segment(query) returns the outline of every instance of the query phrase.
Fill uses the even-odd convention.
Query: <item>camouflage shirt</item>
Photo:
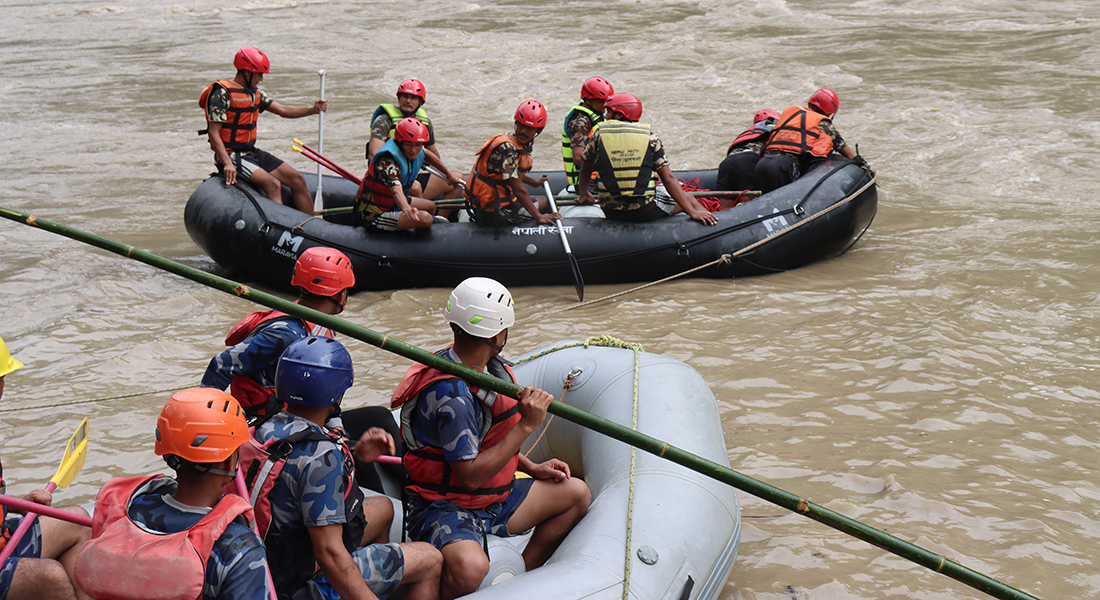
[[[224,123],[228,122],[227,112],[229,105],[229,98],[228,93],[225,88],[220,85],[215,85],[208,98],[207,102],[206,115],[207,121],[212,122]],[[264,112],[273,103],[274,99],[261,89],[259,91],[260,97],[259,112]]]
[[[653,200],[653,195],[637,196],[628,194],[613,196],[601,193],[598,197],[601,208],[626,211],[639,209]],[[670,164],[665,154],[661,140],[651,130],[649,142],[649,149],[652,153],[653,161],[653,176],[655,177],[658,170]],[[585,163],[595,164],[602,148],[600,137],[601,130],[597,127],[592,133],[591,137],[582,157]]]

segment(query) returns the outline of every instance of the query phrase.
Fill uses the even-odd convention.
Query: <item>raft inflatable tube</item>
[[[572,476],[584,478],[592,493],[591,509],[543,566],[525,574],[521,554],[528,536],[505,538],[487,536],[491,568],[480,590],[465,597],[474,600],[569,600],[622,600],[626,594],[633,600],[714,600],[724,586],[738,552],[741,530],[740,511],[736,489],[680,465],[639,450],[624,443],[549,414],[542,427],[530,436],[522,449],[536,463],[555,457],[569,464]],[[518,359],[514,367],[518,383],[546,389],[564,403],[630,428],[636,419],[636,430],[726,467],[729,463],[717,402],[703,378],[687,364],[661,355],[637,351],[615,339],[596,340],[559,342]],[[400,504],[390,539],[400,540]],[[390,480],[387,491],[400,489]],[[561,391],[571,377],[569,390]]]
[[[491,277],[507,286],[570,285],[575,281],[557,227],[529,223],[497,227],[468,223],[438,223],[422,231],[384,232],[352,226],[348,213],[313,219],[290,207],[289,190],[284,187],[284,206],[271,201],[245,183],[227,187],[222,176],[211,176],[194,191],[185,206],[184,219],[189,236],[209,257],[241,279],[288,291],[293,266],[300,253],[313,246],[337,247],[351,259],[357,276],[354,291],[453,286],[472,276]],[[625,223],[584,216],[569,216],[563,206],[563,224],[585,284],[612,284],[654,281],[709,264],[689,276],[717,278],[742,277],[784,271],[845,253],[863,235],[877,212],[876,177],[863,160],[836,158],[828,159],[791,184],[733,208],[715,213],[719,224],[707,227],[681,214],[649,223]],[[358,188],[346,179],[324,176],[323,197],[325,209],[352,206]],[[716,170],[679,172],[683,181],[698,179],[700,188],[714,188]],[[565,174],[549,172],[552,190],[564,189]],[[312,194],[317,175],[304,174]],[[533,197],[544,192],[531,188]],[[593,214],[590,206],[579,212]]]

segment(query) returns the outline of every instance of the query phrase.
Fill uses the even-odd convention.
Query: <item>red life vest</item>
[[[810,154],[823,157],[828,155],[833,147],[832,137],[826,134],[820,129],[819,125],[822,120],[829,120],[829,117],[807,108],[799,106],[794,106],[785,109],[777,123],[765,147],[765,152],[779,151],[797,154]]]
[[[466,489],[454,475],[440,448],[426,446],[417,448],[413,437],[410,420],[422,391],[433,383],[442,380],[459,378],[417,362],[409,368],[391,398],[391,408],[402,407],[402,436],[409,449],[402,459],[409,477],[410,483],[407,489],[428,501],[447,500],[463,508],[482,508],[506,499],[511,491],[520,454],[515,454],[498,473],[494,475],[478,489],[472,492]],[[470,390],[483,405],[484,424],[479,434],[481,451],[485,450],[500,442],[521,419],[517,400],[488,390],[483,391],[471,385]],[[495,356],[490,362],[490,373],[515,384],[515,377],[511,367]]]
[[[227,112],[227,122],[222,125],[220,136],[224,145],[227,149],[241,151],[253,149],[257,137],[256,132],[261,96],[258,88],[245,88],[234,81],[228,80],[219,80],[206,87],[200,95],[199,106],[205,111],[207,107],[208,99],[215,85],[224,88],[228,94],[229,100],[229,106]]]
[[[135,524],[126,514],[132,498],[153,485],[149,483],[163,476],[112,479],[102,488],[97,497],[92,529],[93,538],[85,544],[75,563],[74,579],[87,594],[100,600],[194,600],[202,597],[207,563],[215,543],[234,519],[242,515],[251,520],[253,510],[244,499],[234,495],[223,496],[211,511],[192,527],[180,532],[168,534],[151,533]]]
[[[264,324],[277,319],[297,319],[303,324],[309,335],[316,335],[333,338],[335,333],[331,330],[279,311],[269,310],[254,312],[244,318],[230,330],[225,340],[226,346],[235,346],[254,334],[262,330]],[[274,388],[266,388],[254,379],[242,374],[235,377],[230,384],[230,393],[241,405],[245,410],[265,406],[274,392]]]
[[[249,500],[255,511],[255,523],[258,533],[265,543],[268,561],[276,588],[282,596],[287,590],[297,590],[320,569],[313,554],[308,535],[302,530],[302,540],[290,540],[270,530],[272,511],[270,496],[286,464],[286,458],[295,444],[305,442],[324,442],[336,444],[341,453],[346,478],[344,495],[345,513],[342,536],[345,547],[349,553],[360,547],[367,522],[362,507],[364,496],[355,479],[354,455],[336,432],[325,434],[310,428],[295,433],[285,438],[270,439],[261,444],[254,436],[256,428],[250,428],[250,440],[240,447],[239,468],[243,474],[249,494]]]
[[[501,133],[489,139],[477,153],[478,159],[467,180],[470,184],[466,189],[466,197],[474,205],[487,212],[493,212],[511,205],[516,199],[510,183],[500,173],[489,173],[487,166],[488,160],[494,150],[501,144],[506,142],[511,144],[517,149],[519,160],[518,168],[521,177],[533,168],[533,159],[530,147],[523,147],[513,135]]]

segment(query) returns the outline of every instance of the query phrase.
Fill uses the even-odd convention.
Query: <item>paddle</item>
[[[579,301],[583,301],[584,287],[583,279],[577,259],[572,253],[561,219],[558,219],[558,230],[564,246],[571,268]],[[554,213],[558,213],[558,208],[549,184],[547,181],[543,181],[543,185],[546,196]]]
[[[90,517],[44,505],[22,499],[0,494],[0,504],[12,508],[28,512],[37,512],[40,516],[44,516],[70,522],[88,527],[92,527],[92,518]]]
[[[905,559],[940,573],[1002,600],[1040,600],[1033,596],[932,552],[793,494],[619,424],[560,402],[550,404],[548,412],[732,486],[900,556]],[[478,386],[516,398],[522,387],[470,368],[401,341],[290,301],[164,258],[144,250],[29,214],[0,206],[0,217],[59,234],[184,277],[196,282],[295,316],[461,378]]]
[[[83,466],[87,454],[88,432],[88,419],[84,418],[67,443],[64,455],[57,471],[46,486],[46,491],[52,492],[58,487],[67,487]],[[21,520],[19,525],[0,553],[0,566],[10,557],[19,541],[31,526],[39,513],[34,511],[28,511]]]
[[[314,212],[324,208],[322,193],[323,182],[322,175],[322,165],[318,164]],[[319,120],[318,141],[318,152],[323,148],[323,131],[324,111],[318,111]],[[318,71],[320,79],[319,98],[325,99],[325,79],[326,71],[322,69]]]

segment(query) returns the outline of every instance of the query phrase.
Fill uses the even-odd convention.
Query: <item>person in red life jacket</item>
[[[426,102],[426,91],[424,85],[416,79],[407,79],[400,84],[396,93],[398,101],[397,105],[384,103],[377,108],[371,118],[371,131],[366,150],[366,158],[369,162],[390,138],[396,136],[396,127],[403,119],[412,117],[420,121],[427,127],[428,138],[423,149],[439,159],[440,153],[435,141],[434,128],[423,107]],[[458,198],[461,193],[456,183],[462,175],[433,164],[443,173],[447,174],[448,178],[444,179],[432,174],[414,174],[422,188],[416,195],[426,198],[434,198],[441,196],[446,199]]]
[[[594,173],[598,173],[597,186],[600,207],[608,219],[631,222],[646,222],[664,218],[682,211],[687,213],[691,218],[707,225],[717,224],[717,218],[698,203],[695,198],[685,193],[670,166],[661,141],[647,124],[638,122],[642,114],[642,102],[633,94],[614,94],[604,105],[607,120],[595,127],[584,153],[580,181],[588,181]],[[589,187],[582,186],[578,193],[578,203],[597,203]],[[657,193],[654,172],[659,177],[668,195]]]
[[[759,191],[767,193],[794,181],[820,161],[835,151],[848,159],[856,158],[856,152],[846,143],[831,121],[839,108],[839,97],[830,89],[819,89],[811,96],[807,107],[799,106],[789,107],[782,112],[764,148],[764,155],[757,164],[754,174]]]
[[[10,557],[0,567],[0,600],[86,600],[90,598],[72,580],[73,566],[81,547],[91,536],[91,530],[84,526],[48,517],[39,516],[18,542]],[[11,542],[11,538],[21,521],[21,511],[8,511],[6,506],[0,505],[0,550]],[[0,337],[0,398],[3,394],[5,377],[24,366],[10,354],[5,342]],[[24,500],[48,506],[52,504],[52,494],[44,489],[36,489],[24,496]],[[86,517],[88,512],[78,507],[58,507],[63,510]],[[0,462],[0,494],[7,494],[2,465]]]
[[[97,495],[92,539],[82,550],[75,566],[76,581],[97,600],[142,600],[149,598],[188,600],[266,600],[270,595],[263,543],[249,525],[254,517],[249,501],[234,494],[223,495],[222,488],[234,480],[241,445],[248,441],[248,426],[241,406],[227,393],[202,387],[176,392],[164,406],[157,421],[154,451],[175,471],[175,479],[161,475],[110,479]]]
[[[569,110],[563,122],[562,137],[562,151],[569,192],[574,193],[582,164],[582,156],[593,128],[604,120],[604,110],[606,101],[615,93],[611,83],[601,77],[591,77],[584,82],[581,91],[581,102]]]
[[[752,127],[740,133],[729,146],[726,158],[719,164],[716,185],[716,189],[734,191],[755,190],[754,170],[763,153],[763,148],[780,115],[772,109],[761,109],[754,115]]]
[[[444,561],[441,597],[446,600],[475,591],[491,567],[482,544],[487,533],[504,537],[535,529],[522,555],[527,571],[540,567],[587,512],[592,497],[586,483],[570,476],[569,465],[555,458],[537,465],[519,452],[522,443],[542,422],[553,398],[548,392],[528,386],[514,399],[478,388],[458,378],[418,363],[409,368],[391,399],[391,407],[401,407],[401,431],[407,450],[402,459],[408,473],[407,531],[412,539],[427,541],[442,551]],[[454,334],[453,345],[436,353],[445,358],[515,383],[509,364],[499,356],[515,318],[512,296],[505,287],[491,278],[467,278],[452,291],[443,313]],[[517,470],[531,476],[516,479]]]
[[[201,386],[225,390],[228,386],[231,393],[240,403],[249,417],[272,414],[282,409],[281,404],[274,400],[274,384],[278,358],[292,342],[310,335],[333,336],[330,330],[279,311],[267,310],[252,313],[232,328],[225,340],[227,348],[212,358],[202,378]],[[356,282],[351,262],[343,253],[332,248],[314,247],[304,251],[296,262],[290,284],[301,288],[297,303],[323,313],[334,315],[342,312],[347,301],[348,291]]]
[[[395,135],[385,142],[373,156],[357,195],[354,216],[356,225],[369,226],[382,231],[393,231],[431,227],[436,209],[435,203],[422,197],[420,185],[416,178],[422,166],[426,163],[446,173],[450,173],[436,155],[424,150],[425,145],[431,138],[426,125],[416,118],[408,117],[398,122]],[[458,184],[458,175],[451,174],[454,185]]]
[[[302,118],[327,110],[327,101],[321,98],[308,107],[282,105],[258,87],[270,69],[269,57],[255,47],[240,48],[233,61],[237,71],[234,80],[219,80],[206,87],[200,96],[199,105],[205,112],[208,126],[206,131],[214,154],[217,168],[224,176],[227,185],[234,185],[239,176],[258,188],[272,201],[282,204],[282,184],[290,188],[294,206],[302,212],[313,214],[313,200],[301,173],[275,156],[256,147],[258,117],[261,112],[268,111],[285,118]]]
[[[515,129],[513,133],[500,133],[489,139],[477,152],[477,160],[469,176],[465,194],[472,209],[472,219],[482,224],[495,226],[505,223],[519,223],[534,218],[539,224],[552,225],[561,217],[557,212],[552,215],[542,214],[549,206],[549,200],[541,197],[537,205],[531,198],[526,185],[541,185],[544,179],[536,179],[528,174],[533,164],[532,152],[534,139],[545,129],[547,114],[545,107],[539,101],[527,100],[518,107],[514,116]]]
[[[340,435],[324,426],[355,379],[349,352],[335,339],[314,336],[295,341],[280,358],[275,384],[277,397],[286,403],[287,408],[256,427],[249,443],[243,447],[241,468],[251,495],[279,598],[293,599],[361,600],[387,597],[401,584],[407,600],[437,600],[442,556],[427,543],[388,543],[388,533],[394,513],[393,503],[385,496],[366,497],[354,481],[353,453]],[[394,451],[394,441],[383,429],[373,428],[364,432],[355,445],[354,457],[369,462]]]

